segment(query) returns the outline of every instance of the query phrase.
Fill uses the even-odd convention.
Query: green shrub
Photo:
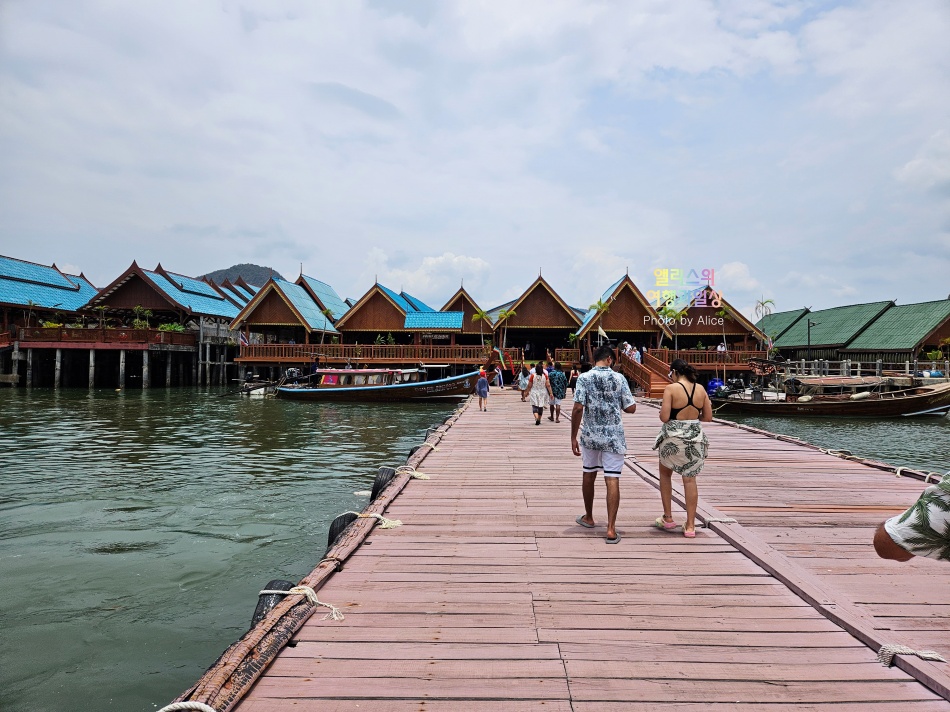
[[[168,332],[176,332],[181,333],[185,331],[185,329],[183,325],[176,323],[163,323],[158,328],[159,331]]]

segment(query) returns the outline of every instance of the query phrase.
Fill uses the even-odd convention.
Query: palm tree
[[[502,309],[498,315],[499,322],[504,321],[505,323],[503,327],[502,338],[502,344],[501,348],[503,352],[506,347],[507,328],[507,320],[511,317],[516,316],[516,311],[512,309],[508,310]]]
[[[595,303],[591,304],[588,308],[596,311],[595,319],[599,320],[599,325],[602,329],[602,317],[609,309],[609,303],[605,302],[601,299],[598,299]]]
[[[489,321],[489,313],[481,309],[476,309],[472,316],[472,322],[479,322],[480,330],[480,339],[482,348],[484,349],[485,343],[484,344],[483,326],[484,322]]]
[[[333,312],[328,308],[321,309],[321,313],[329,323],[332,323],[333,316]],[[326,333],[325,328],[321,333],[321,339],[320,344],[323,345]]]
[[[757,321],[759,321],[766,316],[770,315],[773,311],[775,304],[774,300],[770,299],[764,299],[764,297],[756,302],[754,310]]]
[[[658,309],[657,312],[660,317],[673,320],[674,330],[674,350],[678,350],[678,330],[677,325],[682,317],[688,313],[689,305],[685,306],[681,310],[677,310],[673,305],[673,301],[671,300]],[[660,344],[662,344],[663,331],[660,332]]]

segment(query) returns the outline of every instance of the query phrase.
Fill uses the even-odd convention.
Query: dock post
[[[34,349],[30,348],[31,349],[27,349],[27,360],[26,385],[28,388],[32,387],[33,375],[33,353]]]
[[[149,352],[147,349],[142,352],[142,388],[147,390],[150,386],[149,359]]]
[[[165,387],[168,388],[171,386],[172,370],[172,362],[173,352],[169,351],[166,352]]]
[[[125,388],[126,379],[125,378],[125,357],[126,353],[125,350],[120,350],[119,355],[119,382],[118,384],[119,388]]]
[[[59,389],[61,386],[62,364],[62,349],[57,348],[55,352],[54,379],[54,389]]]
[[[210,362],[210,349],[211,347],[210,342],[206,342],[205,345],[204,372],[203,385],[208,386],[210,382],[210,376],[209,372],[211,363]]]
[[[89,357],[88,380],[88,388],[94,389],[95,385],[95,370],[96,354],[95,349],[89,349]]]
[[[219,385],[223,386],[227,383],[226,374],[226,347],[220,345],[219,350],[219,359],[220,363],[219,372]]]
[[[11,372],[16,377],[14,381],[14,386],[19,386],[19,364],[20,358],[19,341],[14,341],[12,356],[12,363]]]

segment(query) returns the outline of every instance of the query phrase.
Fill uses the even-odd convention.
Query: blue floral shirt
[[[622,411],[636,402],[625,377],[605,366],[594,368],[579,376],[574,394],[574,401],[583,405],[584,410],[579,441],[580,445],[589,450],[598,450],[626,454],[626,445],[622,419]]]
[[[549,378],[553,396],[556,399],[562,399],[566,397],[567,383],[567,379],[562,370],[552,369],[549,373]]]

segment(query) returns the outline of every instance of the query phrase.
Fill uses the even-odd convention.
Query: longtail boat
[[[768,416],[904,417],[929,415],[946,416],[950,411],[950,383],[921,384],[917,379],[885,377],[852,377],[842,376],[820,377],[797,376],[784,380],[784,393],[778,393],[776,397],[768,398],[760,391],[731,393],[721,390],[710,397],[716,413],[725,413]]]
[[[472,393],[479,375],[477,371],[439,379],[426,380],[427,371],[423,368],[409,369],[317,369],[309,375],[298,378],[296,383],[285,383],[276,389],[276,397],[288,399],[315,401],[341,400],[362,401],[421,401],[466,396]]]

